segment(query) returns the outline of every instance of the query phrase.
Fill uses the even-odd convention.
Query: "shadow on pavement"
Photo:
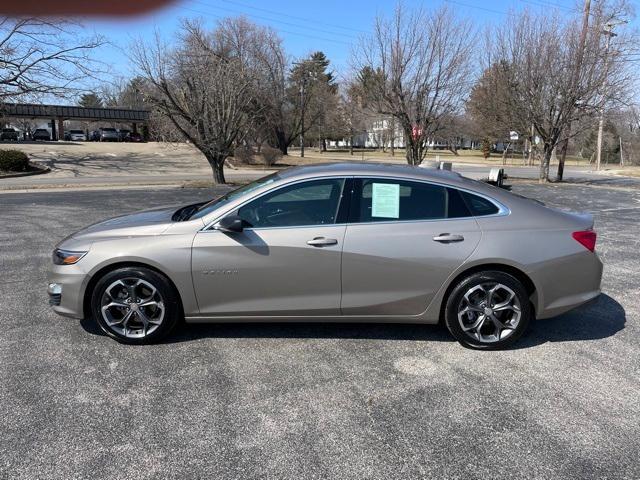
[[[453,342],[454,340],[444,326],[434,325],[410,324],[324,323],[214,323],[181,325],[161,343],[177,343],[205,338],[265,338],[352,339],[438,341]],[[597,299],[570,312],[550,319],[538,320],[531,325],[526,335],[515,344],[512,349],[530,348],[549,342],[563,342],[596,340],[611,337],[624,328],[626,320],[625,310],[620,304],[608,295],[602,294]],[[95,335],[104,335],[93,319],[89,318],[80,321],[84,330]]]
[[[517,343],[513,348],[525,348],[551,342],[583,341],[604,339],[614,335],[625,327],[626,319],[626,313],[621,304],[611,297],[602,293],[600,296],[584,305],[562,315],[548,319],[536,320],[530,328],[528,334]]]

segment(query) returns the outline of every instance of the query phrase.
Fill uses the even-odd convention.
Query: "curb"
[[[25,172],[20,172],[4,175],[0,175],[0,179],[10,178],[23,177],[43,174],[51,172],[51,168],[47,166],[43,166],[30,163],[30,167],[36,169],[31,171]]]

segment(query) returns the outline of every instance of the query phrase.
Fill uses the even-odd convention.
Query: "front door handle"
[[[464,240],[464,236],[460,235],[445,233],[440,234],[440,235],[433,237],[433,240],[437,242],[444,243],[460,242]]]
[[[328,238],[322,237],[315,237],[314,239],[307,241],[307,244],[312,246],[319,247],[326,246],[335,245],[338,243],[337,239]]]

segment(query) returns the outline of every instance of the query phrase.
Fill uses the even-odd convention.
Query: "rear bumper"
[[[544,266],[530,274],[538,286],[542,286],[542,295],[538,294],[538,304],[536,310],[536,318],[548,318],[559,315],[579,306],[597,297],[601,292],[601,280],[604,266],[596,254],[587,251],[577,254],[546,262]]]

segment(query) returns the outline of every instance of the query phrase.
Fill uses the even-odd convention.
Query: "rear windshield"
[[[73,134],[83,134],[85,133],[81,130],[70,130],[70,133]]]
[[[11,128],[5,128],[1,130],[4,132],[14,132],[15,130]]]
[[[103,128],[100,130],[104,131],[109,132],[114,132],[116,131],[115,128]]]

